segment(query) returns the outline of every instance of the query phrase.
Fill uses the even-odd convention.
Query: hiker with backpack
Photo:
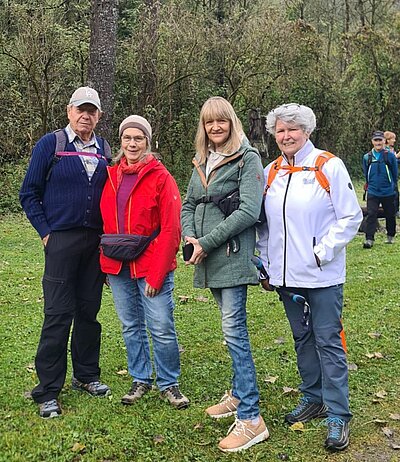
[[[285,423],[307,422],[314,418],[325,417],[328,430],[325,446],[331,450],[343,450],[349,445],[349,422],[352,416],[349,407],[348,372],[342,332],[343,285],[345,281],[345,247],[355,236],[362,219],[362,213],[349,175],[342,161],[337,157],[315,147],[309,138],[316,126],[315,114],[309,107],[297,104],[284,104],[269,112],[266,119],[266,128],[275,138],[282,155],[264,169],[265,184],[264,207],[267,221],[259,226],[257,247],[267,275],[260,275],[261,284],[266,291],[277,288],[292,330],[301,382],[300,389],[302,396],[297,406],[285,416]],[[299,304],[293,294],[303,296],[307,303]]]
[[[101,382],[99,362],[101,333],[101,325],[97,319],[105,277],[100,268],[99,259],[99,243],[103,225],[100,212],[100,197],[107,177],[106,168],[111,158],[110,148],[106,140],[94,134],[94,130],[101,116],[101,104],[97,91],[89,87],[80,87],[72,95],[67,108],[69,123],[64,129],[44,135],[35,145],[27,172],[20,191],[20,202],[28,218],[42,240],[44,250],[45,266],[43,278],[44,308],[44,319],[35,364],[39,383],[32,391],[32,398],[39,406],[39,415],[43,418],[58,417],[62,412],[58,398],[66,378],[68,343],[72,322],[71,351],[73,373],[71,387],[76,390],[84,391],[93,396],[107,396],[110,392],[109,387]]]
[[[196,138],[196,155],[193,160],[194,168],[181,211],[182,233],[185,241],[184,256],[187,264],[195,265],[194,286],[200,288],[209,288],[220,310],[223,334],[232,360],[233,376],[231,389],[224,394],[220,402],[207,408],[206,414],[214,419],[237,416],[226,437],[219,442],[218,447],[225,452],[234,452],[246,449],[268,438],[269,434],[259,409],[259,394],[247,327],[246,314],[247,288],[249,284],[258,285],[257,273],[250,259],[255,247],[255,224],[260,214],[262,194],[262,165],[258,151],[250,145],[244,134],[242,125],[230,103],[222,97],[212,97],[206,101],[201,109]]]
[[[396,231],[396,208],[395,204],[398,173],[397,161],[394,153],[386,149],[384,132],[380,131],[374,131],[372,137],[372,141],[373,149],[364,155],[362,161],[363,171],[366,183],[365,188],[367,196],[366,239],[362,247],[369,249],[373,247],[375,239],[376,223],[379,206],[381,205],[385,215],[387,236],[386,241],[387,244],[393,244]]]
[[[384,132],[386,148],[389,152],[391,152],[395,155],[397,162],[398,172],[400,168],[400,151],[396,153],[395,146],[394,148],[396,141],[396,134],[390,131],[386,131]],[[396,216],[400,218],[399,199],[399,194],[398,181],[395,186],[395,204]]]

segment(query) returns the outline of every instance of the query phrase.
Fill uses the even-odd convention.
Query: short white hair
[[[275,131],[277,120],[281,120],[285,123],[294,124],[300,127],[303,131],[309,135],[313,132],[316,126],[316,118],[312,109],[306,106],[295,103],[291,103],[287,104],[284,104],[277,107],[269,112],[266,118],[266,130],[270,133],[275,136]]]

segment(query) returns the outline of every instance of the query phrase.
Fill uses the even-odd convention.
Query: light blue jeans
[[[157,385],[160,391],[178,384],[178,378],[180,374],[180,362],[178,344],[173,315],[174,305],[172,296],[174,285],[173,272],[168,273],[160,292],[157,296],[151,298],[144,295],[145,285],[145,278],[131,279],[129,269],[125,266],[118,275],[108,275],[113,294],[114,302],[118,316],[122,324],[122,334],[126,345],[128,361],[128,370],[131,376],[137,381],[149,384],[153,383],[152,375],[153,373],[147,329],[149,330],[152,340]]]
[[[300,389],[305,397],[309,398],[311,402],[323,402],[328,406],[328,417],[339,417],[346,421],[350,420],[352,416],[349,407],[348,367],[345,353],[340,335],[342,328],[341,317],[343,302],[343,284],[329,287],[312,289],[300,288],[287,288],[287,290],[305,297],[311,307],[307,325],[304,321],[303,307],[292,301],[290,297],[281,292],[281,296],[294,338],[298,369],[302,379]]]
[[[247,285],[234,286],[236,287],[217,289],[212,287],[211,291],[220,309],[222,321],[222,331],[232,359],[233,372],[232,387],[232,394],[240,401],[237,414],[238,418],[242,420],[255,419],[259,414],[259,394],[257,386],[255,368],[252,356],[247,327],[246,317]]]

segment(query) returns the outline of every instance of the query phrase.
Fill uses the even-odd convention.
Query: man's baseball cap
[[[372,140],[382,139],[383,140],[385,139],[384,132],[382,131],[374,131],[372,135]]]
[[[97,91],[92,88],[88,87],[81,87],[75,90],[70,99],[69,104],[77,107],[83,104],[91,104],[101,111],[101,105],[99,97]]]

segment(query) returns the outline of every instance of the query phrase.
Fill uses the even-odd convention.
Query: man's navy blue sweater
[[[90,181],[79,156],[60,157],[58,161],[53,163],[56,145],[56,137],[54,133],[48,133],[40,139],[34,148],[28,169],[20,191],[20,202],[29,220],[42,239],[53,231],[66,230],[79,227],[87,227],[102,230],[102,221],[99,207],[102,190],[107,177],[106,167],[108,162],[103,158],[99,159],[98,165]],[[98,153],[104,155],[104,139],[97,137],[99,145]],[[65,151],[76,151],[73,144],[67,142]],[[52,172],[46,180],[50,167]]]

